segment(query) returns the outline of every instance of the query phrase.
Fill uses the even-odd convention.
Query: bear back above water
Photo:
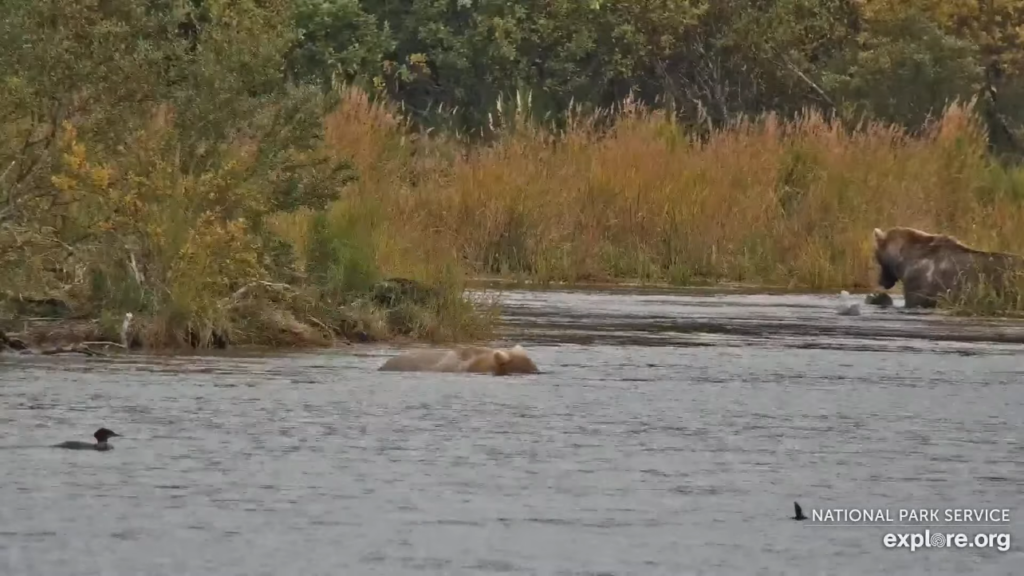
[[[880,267],[879,285],[889,290],[898,282],[902,282],[905,299],[905,308],[934,307],[943,295],[955,296],[967,287],[983,281],[996,290],[1003,290],[1010,286],[1006,282],[1012,274],[1024,270],[1024,258],[1014,254],[977,250],[962,243],[952,236],[929,233],[907,227],[895,227],[886,231],[876,228],[873,232],[875,258]]]
[[[501,376],[512,374],[534,374],[540,372],[523,347],[518,344],[510,349],[471,346],[447,350],[443,349],[429,349],[409,351],[390,358],[380,367],[380,371],[448,372],[490,374]]]

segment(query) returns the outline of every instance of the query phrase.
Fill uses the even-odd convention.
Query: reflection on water
[[[981,549],[885,550],[882,527],[818,527],[788,520],[794,499],[811,508],[1009,508],[1013,538],[1024,537],[1022,350],[1019,326],[1004,322],[978,322],[862,306],[862,317],[835,316],[836,299],[805,296],[692,297],[558,292],[513,292],[502,295],[508,306],[508,340],[524,343],[545,373],[507,378],[468,375],[380,373],[375,370],[393,350],[357,347],[330,352],[266,356],[207,356],[111,359],[0,357],[0,457],[0,574],[82,575],[429,574],[1015,574],[1024,563],[1018,542],[1006,553]],[[109,454],[39,448],[66,439],[85,439],[102,424],[122,433]]]

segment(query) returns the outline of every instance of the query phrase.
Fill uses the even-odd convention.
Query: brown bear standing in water
[[[513,374],[532,374],[540,372],[521,345],[517,345],[510,349],[497,349],[486,347],[465,347],[452,350],[414,350],[390,358],[380,367],[379,371],[418,371],[474,373],[487,373],[497,376]]]
[[[906,308],[924,307],[929,308],[937,306],[939,297],[945,294],[953,295],[970,285],[977,285],[980,278],[995,291],[1001,292],[1009,286],[1012,290],[1012,276],[1015,272],[1024,270],[1024,259],[1014,254],[981,251],[968,247],[950,236],[933,234],[906,227],[895,227],[884,232],[876,227],[873,232],[875,244],[875,257],[880,266],[879,285],[889,290],[902,280]]]

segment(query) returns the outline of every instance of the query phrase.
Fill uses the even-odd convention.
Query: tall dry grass
[[[277,214],[269,219],[269,228],[293,245],[297,268],[309,276],[318,266],[308,256],[328,248],[333,274],[327,283],[348,290],[364,290],[371,282],[395,276],[416,280],[435,288],[440,297],[428,309],[403,308],[389,316],[408,325],[415,338],[433,341],[481,340],[490,337],[499,311],[492,296],[479,297],[472,303],[464,298],[467,277],[473,273],[430,227],[408,221],[414,210],[403,202],[403,191],[416,184],[423,174],[433,174],[445,154],[424,153],[435,149],[429,141],[410,134],[408,123],[388,106],[372,102],[365,92],[351,88],[344,91],[341,106],[325,120],[325,145],[338,157],[353,162],[359,177],[342,190],[340,199],[332,203],[323,214],[304,209],[288,214]],[[386,317],[381,316],[376,323],[383,325],[371,332],[387,334]],[[319,225],[320,237],[313,236]]]
[[[911,136],[894,127],[870,122],[851,129],[809,110],[800,120],[786,123],[771,115],[739,122],[697,141],[660,113],[625,102],[610,129],[596,117],[576,118],[559,134],[516,117],[497,119],[505,127],[491,146],[467,147],[447,138],[411,135],[395,111],[350,88],[339,111],[327,120],[330,148],[354,159],[361,175],[333,210],[372,213],[379,265],[390,273],[428,279],[447,267],[465,267],[473,274],[568,282],[620,280],[661,281],[679,284],[727,281],[817,289],[874,286],[877,272],[872,256],[872,228],[898,225],[951,234],[980,248],[1024,252],[1024,171],[1001,167],[987,157],[985,135],[969,104],[953,104],[920,135]],[[280,224],[285,234],[301,244],[300,226]]]

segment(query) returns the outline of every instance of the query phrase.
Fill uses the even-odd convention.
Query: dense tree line
[[[255,35],[272,24],[276,28],[267,45],[284,42],[282,76],[294,83],[329,85],[342,81],[356,83],[402,102],[412,117],[429,126],[447,125],[470,131],[487,126],[499,100],[529,94],[533,116],[560,120],[573,105],[583,110],[611,107],[630,95],[647,104],[670,107],[683,120],[694,125],[720,125],[739,116],[774,111],[787,117],[811,106],[853,121],[876,118],[915,128],[953,99],[978,99],[994,127],[1017,130],[1024,126],[1024,2],[1005,0],[517,0],[145,0],[146,23],[122,0],[90,0],[77,6],[46,1],[53,18],[77,18],[82,10],[100,13],[108,21],[141,26],[140,35],[162,22],[188,46],[181,59],[202,49],[201,31],[207,26],[247,25]],[[15,0],[4,11],[29,11],[32,3]]]
[[[529,90],[534,115],[558,118],[573,104],[586,108],[608,108],[631,94],[646,103],[670,106],[682,119],[693,124],[721,125],[740,115],[773,111],[789,117],[806,107],[818,108],[852,121],[873,117],[915,128],[953,99],[979,98],[982,109],[1007,146],[1006,127],[1024,127],[1024,4],[1016,0],[442,0],[296,0],[295,20],[302,36],[288,57],[294,78],[325,83],[339,79],[367,84],[402,102],[421,122],[438,123],[438,111],[453,111],[461,128],[484,127],[499,97]]]

